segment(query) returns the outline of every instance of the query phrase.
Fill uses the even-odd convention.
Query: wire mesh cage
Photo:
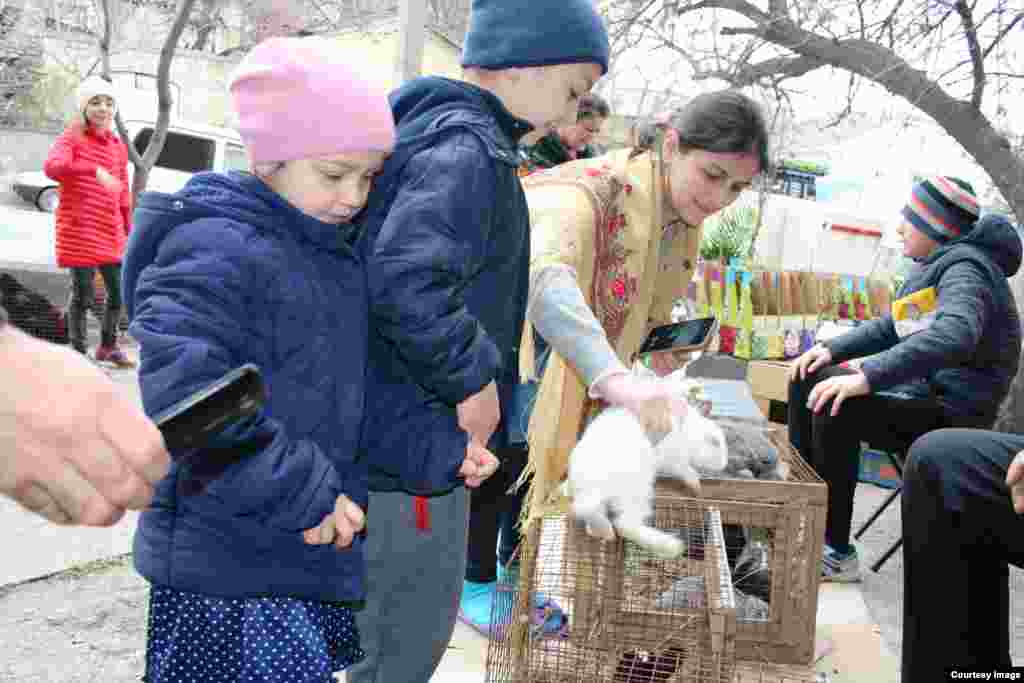
[[[715,677],[716,650],[711,648],[714,618],[690,618],[716,605],[729,604],[730,651],[739,659],[757,665],[810,665],[813,659],[827,495],[826,485],[794,450],[782,430],[768,433],[787,469],[786,480],[702,479],[703,498],[694,498],[676,481],[661,479],[656,484],[652,525],[685,541],[685,553],[673,560],[658,559],[629,541],[602,542],[587,535],[567,514],[546,517],[529,530],[523,544],[525,576],[515,585],[500,585],[494,623],[508,627],[489,652],[489,681],[649,681],[733,680]],[[708,566],[730,578],[727,584],[708,583]],[[705,516],[712,509],[722,535],[712,534]],[[622,673],[626,662],[637,662],[632,674]],[[561,619],[554,603],[568,616]],[[676,632],[685,623],[685,635]]]
[[[671,560],[660,559],[628,540],[605,542],[591,537],[565,514],[547,516],[530,528],[524,546],[523,575],[499,585],[493,620],[498,635],[489,644],[486,680],[490,683],[568,681],[642,683],[658,681],[680,683],[731,683],[734,678],[735,607],[719,509],[693,498],[671,508],[660,506],[655,518],[659,527],[689,530],[687,548],[681,557]]]
[[[737,594],[737,659],[768,663],[808,665],[813,658],[827,500],[827,486],[791,445],[784,427],[766,432],[787,472],[785,480],[775,481],[740,479],[701,479],[702,492],[705,499],[713,499],[721,511],[727,552]],[[658,504],[689,495],[672,481],[659,481],[656,489]]]

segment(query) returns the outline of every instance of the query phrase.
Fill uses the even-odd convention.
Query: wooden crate
[[[766,621],[745,619],[741,612],[737,613],[736,653],[738,659],[769,663],[803,665],[810,663],[813,658],[821,567],[827,506],[827,486],[791,446],[784,428],[769,432],[769,437],[791,469],[787,481],[773,481],[742,479],[702,479],[703,500],[721,511],[723,525],[770,529],[770,566],[771,582],[768,617]],[[689,493],[675,481],[659,480],[656,486],[656,520],[659,510],[689,499]],[[738,583],[744,578],[736,575],[735,579]]]

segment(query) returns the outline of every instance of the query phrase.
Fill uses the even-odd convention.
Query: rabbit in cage
[[[569,487],[573,497],[572,514],[585,524],[589,535],[609,540],[618,534],[637,543],[659,557],[674,558],[683,552],[685,545],[679,538],[649,525],[648,521],[652,514],[655,478],[660,475],[681,479],[693,492],[699,492],[700,483],[697,468],[709,472],[722,471],[728,462],[725,437],[718,425],[691,408],[682,415],[672,409],[669,399],[654,398],[640,404],[635,413],[621,406],[610,407],[599,414],[589,425],[570,455],[569,470]],[[665,378],[679,387],[680,396],[685,396],[690,388],[684,381]],[[634,367],[634,373],[645,374],[646,368]]]

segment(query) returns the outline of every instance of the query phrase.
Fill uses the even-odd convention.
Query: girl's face
[[[87,124],[100,129],[105,129],[112,125],[115,109],[115,104],[113,98],[103,95],[99,95],[92,98],[87,102],[84,113]]]
[[[365,205],[374,178],[381,170],[388,153],[376,151],[368,151],[343,154],[320,158],[291,161],[265,179],[268,185],[297,208],[312,217],[329,224],[340,224],[350,222]]]
[[[668,166],[668,187],[671,206],[686,223],[694,226],[699,225],[709,216],[732,204],[743,190],[749,188],[754,178],[761,170],[757,157],[751,153],[718,153],[697,149],[680,149],[677,131],[669,130],[665,137],[663,154]]]
[[[536,129],[531,138],[538,138],[568,122],[575,122],[579,98],[589,92],[601,75],[601,67],[595,63],[566,64],[508,69],[508,78],[503,79],[495,92],[513,115],[530,123]]]
[[[604,118],[597,116],[591,116],[583,119],[572,126],[564,127],[558,130],[563,141],[568,147],[578,150],[583,148],[594,140],[596,136],[600,134],[604,123]]]
[[[924,233],[915,228],[912,224],[904,219],[897,228],[897,233],[900,237],[903,243],[903,252],[904,256],[914,259],[921,259],[925,258],[934,250],[941,245]]]

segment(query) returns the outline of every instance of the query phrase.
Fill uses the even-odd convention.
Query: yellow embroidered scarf
[[[659,161],[647,152],[631,158],[629,149],[592,159],[572,162],[523,178],[531,219],[531,273],[546,265],[561,264],[574,268],[580,288],[620,358],[627,367],[651,326],[670,322],[674,302],[686,295],[701,238],[701,228],[689,228],[681,221],[662,229],[662,183]],[[529,426],[529,462],[520,483],[531,480],[522,518],[524,534],[531,524],[548,512],[561,509],[558,491],[567,474],[569,455],[595,405],[574,369],[553,352],[546,368]],[[533,375],[532,328],[527,324],[521,354],[521,373],[524,378]]]

